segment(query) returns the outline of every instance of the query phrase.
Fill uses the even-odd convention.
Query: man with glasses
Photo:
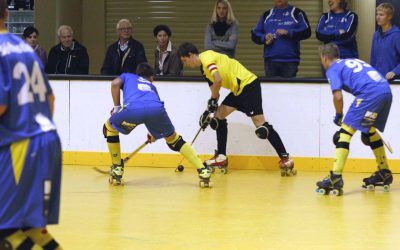
[[[119,39],[108,47],[106,55],[101,70],[101,75],[119,75],[123,73],[136,73],[137,65],[143,62],[147,62],[143,45],[138,41],[132,38],[133,26],[128,19],[121,19],[117,24],[116,28]]]

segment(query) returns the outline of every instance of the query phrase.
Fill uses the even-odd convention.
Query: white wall
[[[294,83],[290,84],[262,83],[264,113],[268,120],[280,134],[288,150],[293,156],[314,157],[333,157],[335,148],[332,143],[332,135],[338,128],[333,124],[332,120],[335,113],[332,102],[332,97],[329,85],[325,84],[302,84]],[[102,132],[103,123],[109,116],[109,111],[113,107],[109,82],[93,81],[50,81],[56,97],[55,118],[65,151],[84,151],[107,152],[107,147]],[[191,142],[198,129],[198,118],[205,109],[210,93],[208,86],[205,82],[155,82],[161,97],[177,132],[181,134],[187,142]],[[273,148],[265,141],[258,139],[254,133],[254,127],[250,119],[240,112],[234,112],[228,119],[228,153],[236,155],[275,155]],[[395,84],[392,88],[394,96],[391,112],[385,132],[381,135],[385,140],[390,142],[395,152],[388,157],[395,160],[400,158],[400,143],[397,130],[400,126],[400,105],[399,101],[400,93],[400,86]],[[147,131],[142,124],[128,136],[121,135],[122,151],[129,152],[145,141]],[[194,145],[199,154],[212,154],[216,146],[215,132],[209,128],[205,132],[200,134]],[[356,134],[352,141],[350,158],[373,158],[371,150],[360,143],[360,135]],[[141,152],[162,153],[173,153],[165,144],[163,139],[145,148]],[[352,96],[345,94],[345,111],[352,101]],[[223,92],[223,98],[228,92]]]

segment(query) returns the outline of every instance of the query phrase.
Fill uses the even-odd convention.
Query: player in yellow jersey
[[[226,117],[236,110],[241,111],[251,118],[256,128],[255,133],[261,139],[268,139],[281,159],[279,163],[282,176],[290,176],[295,174],[294,163],[287,152],[278,133],[274,129],[265,119],[263,113],[261,87],[260,82],[257,76],[248,70],[236,60],[232,59],[227,56],[210,50],[200,53],[196,47],[190,43],[182,43],[178,50],[178,54],[184,65],[193,68],[201,66],[201,72],[208,82],[211,92],[211,97],[208,101],[208,108],[200,118],[200,126],[205,127],[209,124],[212,129],[216,130],[217,135],[218,149],[214,157],[204,163],[211,167],[218,167],[222,169],[226,172],[228,161],[226,155],[227,133],[228,133]],[[221,87],[229,89],[231,93],[223,100],[220,106],[218,106],[219,94]],[[207,114],[215,112],[211,120]]]

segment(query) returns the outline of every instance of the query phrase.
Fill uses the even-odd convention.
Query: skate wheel
[[[385,192],[389,192],[390,190],[390,185],[384,185],[383,188],[384,193]]]
[[[339,189],[333,189],[331,193],[333,196],[341,196],[343,194],[343,190]]]
[[[111,177],[109,177],[109,184],[113,184],[113,178]]]
[[[321,188],[317,188],[316,191],[318,193],[321,195],[326,195],[327,193],[327,191],[325,189]]]
[[[205,182],[201,181],[200,180],[199,185],[202,189],[203,188],[205,187],[204,183]]]
[[[369,191],[374,191],[375,190],[375,186],[371,184],[369,185],[367,185],[366,189]]]
[[[286,176],[286,172],[285,171],[281,171],[281,177],[285,177]]]
[[[228,171],[227,168],[221,168],[221,173],[223,174],[227,174]]]
[[[292,176],[298,175],[297,174],[297,170],[295,169],[293,170],[292,171]]]

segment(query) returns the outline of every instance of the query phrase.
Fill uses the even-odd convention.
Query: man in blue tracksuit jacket
[[[394,9],[392,5],[388,3],[381,3],[377,8],[376,21],[377,19],[378,28],[374,34],[373,37],[371,53],[371,65],[379,71],[387,80],[391,80],[396,76],[400,76],[400,29],[396,25],[392,25],[391,21],[394,13]]]
[[[317,39],[325,44],[329,43],[333,43],[337,45],[339,49],[341,59],[352,58],[358,58],[358,52],[356,39],[356,35],[358,23],[358,18],[357,14],[351,11],[346,9],[347,5],[346,0],[331,0],[327,2],[329,3],[330,11],[321,15],[316,31],[316,35]]]
[[[273,9],[268,10],[262,14],[257,24],[251,32],[253,41],[257,44],[264,44],[264,59],[265,73],[267,77],[295,77],[297,73],[298,67],[300,60],[300,41],[309,38],[311,35],[311,31],[307,17],[304,11],[300,9],[288,4],[288,0],[275,0],[275,5]]]

